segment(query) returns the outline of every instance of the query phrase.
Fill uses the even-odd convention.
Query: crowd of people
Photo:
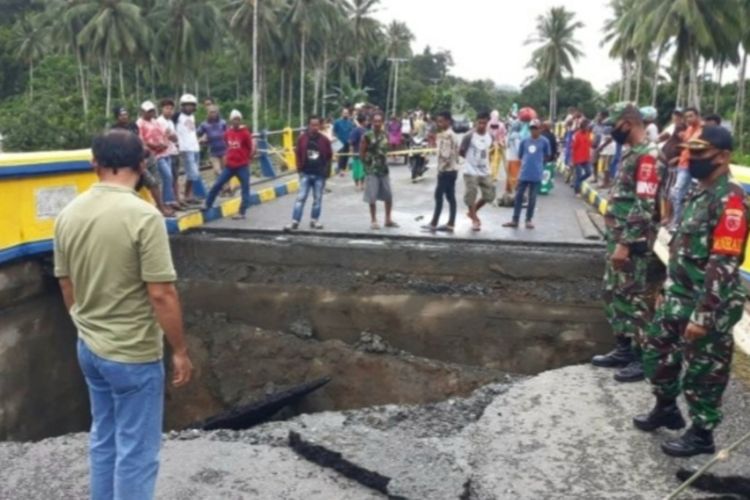
[[[127,108],[119,107],[115,110],[115,122],[110,129],[128,131],[139,137],[146,149],[147,167],[141,176],[137,189],[144,187],[148,189],[157,207],[164,216],[174,216],[176,211],[191,208],[210,209],[220,193],[228,194],[231,190],[228,181],[236,177],[240,184],[241,202],[239,213],[234,218],[244,219],[250,204],[250,163],[255,152],[253,137],[248,127],[243,124],[243,115],[237,110],[231,110],[228,123],[221,118],[218,106],[209,98],[204,101],[207,119],[198,125],[195,116],[198,103],[196,97],[191,94],[184,94],[179,100],[179,110],[175,110],[175,102],[170,99],[162,99],[158,110],[152,101],[144,101],[140,107],[140,114],[136,121],[132,121]],[[202,146],[206,148],[208,159],[215,174],[215,184],[207,191],[200,171]],[[185,175],[184,192],[180,193],[178,180],[181,166]]]
[[[543,179],[545,166],[555,162],[558,154],[558,141],[554,134],[552,123],[512,116],[502,120],[498,111],[478,113],[473,127],[462,136],[454,131],[453,117],[450,112],[439,112],[435,118],[419,110],[386,120],[386,115],[377,107],[366,105],[343,108],[340,118],[331,124],[316,115],[310,118],[296,145],[297,168],[300,175],[300,189],[294,207],[291,224],[284,227],[287,232],[299,229],[307,199],[312,192],[313,200],[310,228],[324,229],[320,220],[327,179],[332,175],[344,176],[349,169],[356,189],[362,191],[364,200],[370,207],[370,229],[399,227],[392,217],[393,191],[390,179],[390,159],[406,158],[415,151],[436,156],[437,172],[434,216],[430,222],[422,227],[423,231],[451,233],[455,232],[457,213],[456,186],[460,170],[463,174],[464,201],[472,231],[481,231],[482,223],[478,213],[483,207],[496,201],[498,182],[505,172],[504,196],[514,208],[513,218],[504,227],[517,228],[523,204],[528,203],[524,227],[532,230],[536,201]],[[444,201],[448,201],[450,212],[447,224],[439,224]],[[385,216],[382,227],[377,216],[376,202],[384,202]]]
[[[701,118],[696,109],[674,110],[671,126],[659,133],[654,110],[623,102],[599,113],[592,123],[576,110],[570,110],[560,142],[548,122],[511,118],[505,124],[498,113],[480,112],[472,129],[461,137],[453,130],[451,113],[441,112],[417,125],[407,118],[409,134],[433,134],[437,160],[434,214],[424,230],[454,232],[457,215],[456,183],[462,171],[465,203],[472,230],[481,231],[480,210],[496,200],[497,173],[506,172],[506,193],[513,196],[513,214],[507,228],[518,228],[526,202],[525,227],[532,230],[535,204],[547,164],[558,157],[571,172],[571,187],[577,191],[592,176],[609,189],[606,212],[605,311],[615,337],[615,349],[591,360],[596,367],[618,368],[613,378],[619,382],[650,380],[655,398],[653,409],[632,419],[635,428],[649,432],[660,428],[681,429],[687,426],[676,399],[684,393],[692,426],[680,436],[661,443],[665,454],[682,457],[715,452],[713,432],[722,420],[721,399],[728,382],[733,350],[732,329],[742,315],[746,298],[740,275],[748,234],[748,209],[745,190],[731,178],[732,135],[715,115]],[[79,331],[78,358],[89,389],[92,409],[91,451],[91,495],[99,498],[152,498],[158,469],[164,393],[162,331],[172,349],[173,384],[179,387],[191,380],[192,366],[185,342],[175,274],[162,215],[188,204],[210,208],[230,178],[238,177],[242,191],[241,218],[249,206],[249,164],[254,152],[252,135],[235,109],[225,124],[212,102],[207,102],[207,121],[195,124],[196,98],[188,93],[181,97],[177,113],[171,100],[161,100],[159,117],[154,102],[143,102],[138,120],[132,123],[126,109],[116,110],[117,124],[93,142],[93,167],[100,181],[65,207],[54,222],[54,268],[66,305]],[[314,194],[310,227],[319,231],[325,185],[333,169],[343,176],[348,168],[370,211],[372,230],[380,229],[377,203],[384,203],[384,227],[398,227],[392,216],[393,198],[388,159],[394,145],[382,110],[362,108],[344,111],[330,128],[320,117],[311,117],[295,148],[301,186],[287,231],[299,229],[308,196]],[[198,168],[201,143],[206,145],[218,177],[207,192]],[[672,235],[666,267],[655,254],[655,244],[660,230]],[[140,184],[149,188],[161,211],[132,194]],[[178,157],[187,177],[182,198],[176,184]],[[450,206],[447,223],[440,225],[444,201]],[[340,160],[331,168],[337,151]]]

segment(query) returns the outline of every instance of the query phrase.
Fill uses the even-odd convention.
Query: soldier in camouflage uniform
[[[657,163],[658,149],[654,143],[648,141],[643,120],[639,110],[631,104],[621,103],[614,106],[610,113],[614,121],[612,136],[615,141],[629,146],[629,150],[624,154],[613,186],[610,192],[605,220],[607,227],[607,248],[604,287],[605,310],[616,337],[616,348],[608,354],[596,356],[591,361],[595,366],[621,368],[615,375],[616,380],[622,382],[635,382],[644,378],[640,354],[642,331],[649,323],[652,315],[654,290],[661,284],[660,264],[652,251],[658,224],[658,209],[657,196],[663,176],[662,171]]]
[[[743,260],[748,228],[746,198],[742,187],[731,180],[729,166],[732,143],[731,135],[724,127],[705,127],[699,138],[691,140],[687,145],[690,150],[689,173],[700,182],[688,195],[681,222],[671,242],[668,275],[652,326],[648,330],[643,358],[647,376],[651,382],[656,396],[656,405],[650,413],[635,417],[634,424],[639,430],[650,431],[663,427],[678,429],[686,425],[675,400],[682,389],[688,404],[692,427],[679,438],[662,444],[663,452],[673,456],[690,456],[702,453],[715,453],[712,430],[721,422],[721,398],[728,382],[733,349],[732,327],[739,321],[743,312],[745,294],[739,272]],[[685,367],[680,380],[683,363]]]

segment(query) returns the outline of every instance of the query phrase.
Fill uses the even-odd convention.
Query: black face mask
[[[713,163],[715,156],[710,158],[690,159],[688,166],[690,175],[694,178],[700,180],[708,178],[716,167]]]
[[[611,137],[617,144],[622,145],[626,142],[630,134],[630,131],[625,131],[620,128],[614,128],[611,132]]]

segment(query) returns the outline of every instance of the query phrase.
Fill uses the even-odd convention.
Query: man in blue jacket
[[[528,202],[525,225],[527,229],[534,229],[533,219],[537,195],[542,181],[545,161],[551,157],[551,148],[548,140],[541,135],[540,124],[538,120],[533,120],[530,125],[531,136],[522,141],[519,148],[519,157],[522,162],[521,171],[515,197],[513,218],[511,222],[506,223],[502,227],[517,228],[519,224],[525,192],[528,190]]]
[[[349,158],[348,154],[350,151],[350,135],[354,128],[354,125],[350,117],[349,109],[344,106],[341,117],[334,122],[333,131],[336,138],[342,145],[338,152],[343,156],[339,156],[336,171],[336,173],[343,173],[347,166]]]

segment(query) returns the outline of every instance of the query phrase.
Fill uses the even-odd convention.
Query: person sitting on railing
[[[246,218],[246,212],[250,205],[250,163],[254,150],[252,135],[249,129],[242,124],[242,114],[236,109],[230,113],[231,126],[225,133],[225,139],[227,146],[225,157],[223,162],[224,168],[212,187],[208,195],[205,208],[211,208],[222,187],[228,183],[233,176],[238,178],[241,188],[241,202],[239,212],[232,218],[242,220]]]

